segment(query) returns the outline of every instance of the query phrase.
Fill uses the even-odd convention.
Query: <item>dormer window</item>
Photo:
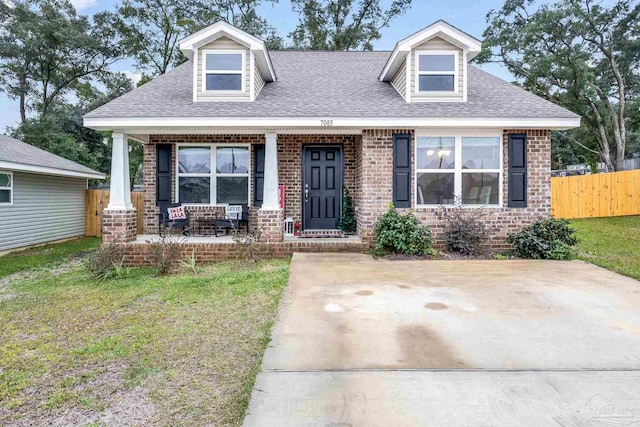
[[[418,51],[416,55],[417,72],[416,79],[416,84],[418,92],[457,93],[457,87],[456,83],[458,74],[458,52],[450,52],[434,51],[430,52],[422,51]]]
[[[203,87],[205,92],[217,92],[221,91],[232,92],[240,92],[244,91],[245,71],[245,51],[203,51],[204,60],[203,63],[203,70],[204,82]]]

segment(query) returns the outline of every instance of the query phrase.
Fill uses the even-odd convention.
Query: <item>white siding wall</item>
[[[214,100],[218,101],[222,100],[233,101],[245,101],[250,99],[250,52],[245,46],[237,42],[226,37],[221,37],[211,42],[198,48],[197,65],[197,84],[196,88],[198,101],[210,101]],[[213,93],[202,93],[203,83],[202,69],[203,59],[202,52],[206,50],[245,50],[245,83],[244,87],[245,91],[231,94],[217,95]]]
[[[410,83],[412,95],[412,100],[428,99],[434,97],[440,98],[445,97],[454,100],[463,100],[464,80],[464,54],[463,50],[441,38],[436,37],[418,46],[412,50],[411,73],[412,78]],[[455,94],[430,95],[420,94],[417,90],[415,77],[417,68],[415,57],[415,51],[458,51],[458,92]]]
[[[391,81],[391,83],[396,90],[406,99],[406,59],[399,68],[395,75]]]
[[[13,172],[13,205],[0,205],[0,251],[83,235],[85,231],[85,192],[87,184],[87,179],[58,177],[43,175]]]

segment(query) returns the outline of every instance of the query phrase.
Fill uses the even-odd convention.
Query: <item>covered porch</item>
[[[342,200],[344,189],[349,190],[357,211],[361,184],[361,137],[360,132],[352,131],[347,133],[303,134],[270,132],[250,134],[151,134],[113,133],[113,153],[110,203],[104,213],[103,242],[142,244],[159,238],[159,216],[164,204],[179,204],[186,209],[192,231],[203,220],[223,217],[229,206],[241,206],[247,211],[250,230],[261,230],[264,243],[300,243],[304,246],[316,244],[363,243],[359,235],[344,237],[338,226],[342,212]],[[131,218],[135,216],[129,187],[128,148],[129,140],[140,142],[144,147],[143,184],[144,199],[143,210],[143,234],[137,234],[135,227],[131,227]],[[208,236],[195,231],[180,240],[189,243],[234,243],[230,235]],[[301,236],[294,236],[294,231],[300,231]]]

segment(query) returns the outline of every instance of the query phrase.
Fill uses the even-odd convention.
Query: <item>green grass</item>
[[[627,217],[617,217],[571,220],[572,226],[576,229],[580,242],[578,246],[579,257],[584,260],[633,278],[640,280],[640,216],[631,216]]]
[[[223,263],[201,267],[198,273],[182,271],[174,275],[157,278],[150,269],[130,269],[127,277],[99,282],[91,279],[81,266],[56,270],[40,269],[10,281],[0,307],[0,425],[14,424],[28,420],[31,425],[104,425],[106,419],[109,425],[201,425],[234,426],[241,425],[256,375],[269,338],[279,299],[288,277],[288,259],[250,264]],[[65,252],[56,248],[52,251],[59,254]]]
[[[12,252],[6,255],[0,257],[0,279],[14,273],[61,262],[72,256],[84,253],[97,247],[100,243],[100,239],[93,237],[86,237],[61,243],[46,245],[33,248],[22,251]]]

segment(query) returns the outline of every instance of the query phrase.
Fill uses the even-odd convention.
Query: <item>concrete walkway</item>
[[[640,282],[582,262],[526,261],[376,261],[362,254],[295,254],[292,260],[290,281],[282,301],[272,339],[255,385],[245,426],[297,426],[546,425],[640,425]]]

